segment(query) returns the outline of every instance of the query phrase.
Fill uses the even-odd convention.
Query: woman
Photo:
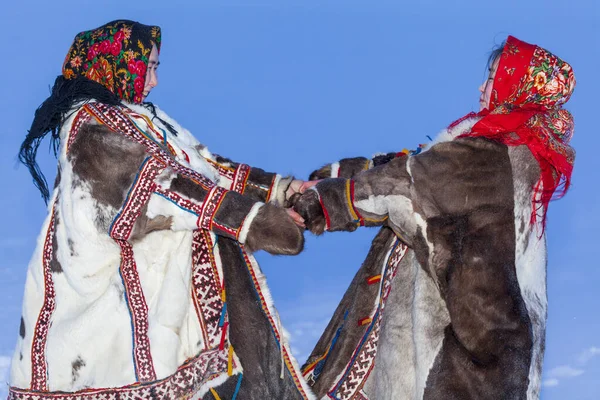
[[[353,230],[362,225],[387,225],[395,234],[394,238],[386,227],[377,237],[369,254],[303,371],[317,394],[335,398],[410,399],[534,399],[539,397],[547,305],[545,281],[546,250],[544,232],[547,207],[552,195],[562,196],[568,188],[574,159],[574,151],[568,144],[573,132],[573,117],[561,106],[569,100],[575,84],[571,66],[540,47],[509,37],[498,56],[492,62],[489,78],[481,88],[481,110],[452,123],[429,149],[410,155],[402,153],[373,160],[384,164],[370,168],[364,159],[343,160],[312,175],[320,178],[329,173],[334,179],[324,179],[299,199],[296,205],[311,232]]]
[[[274,254],[297,254],[303,248],[303,232],[281,206],[300,182],[213,156],[184,129],[151,103],[142,103],[157,83],[161,28],[121,19],[76,35],[50,96],[36,112],[35,119],[20,152],[21,160],[28,166],[50,209],[28,271],[20,333],[11,368],[10,399],[46,399],[69,398],[87,399],[106,398],[178,398],[219,397],[215,387],[223,382],[221,396],[252,398],[309,398],[280,329],[262,274],[250,252],[262,249]],[[51,195],[35,160],[38,145],[49,131],[58,153],[58,175]]]

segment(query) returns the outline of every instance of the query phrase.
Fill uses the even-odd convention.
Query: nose
[[[486,86],[486,82],[483,82],[478,89],[479,89],[479,91],[483,94],[485,91]]]
[[[151,71],[150,74],[150,78],[148,83],[148,87],[149,86],[152,88],[156,87],[158,83],[158,79],[157,74],[155,71]]]

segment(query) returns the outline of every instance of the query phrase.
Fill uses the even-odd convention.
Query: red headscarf
[[[491,94],[489,110],[484,110],[477,115],[484,116],[472,128],[470,132],[460,137],[485,137],[510,146],[526,145],[538,162],[541,170],[541,176],[534,189],[533,209],[531,219],[532,224],[541,216],[542,228],[545,224],[546,210],[550,200],[562,197],[569,188],[575,153],[572,147],[568,145],[573,134],[574,126],[572,115],[561,106],[569,100],[575,85],[575,79],[570,65],[541,47],[529,44],[509,36],[500,56]]]

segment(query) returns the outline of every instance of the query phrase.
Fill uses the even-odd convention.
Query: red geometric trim
[[[375,364],[375,359],[377,352],[378,341],[385,304],[391,290],[393,279],[396,275],[397,269],[406,252],[408,247],[398,240],[392,244],[393,249],[385,265],[383,273],[383,279],[380,290],[379,301],[375,310],[373,320],[369,326],[354,352],[341,378],[328,393],[329,398],[338,400],[361,399],[366,399],[366,396],[361,391],[369,376]]]
[[[8,400],[109,400],[113,399],[126,400],[159,399],[188,399],[199,391],[201,387],[216,378],[223,375],[221,371],[227,370],[227,352],[213,350],[204,352],[184,364],[172,375],[161,380],[143,384],[138,383],[118,388],[108,388],[88,389],[71,393],[58,392],[48,393],[43,393],[33,390],[14,388],[9,388]]]
[[[227,191],[226,189],[216,186],[214,186],[210,191],[207,196],[203,203],[201,212],[199,215],[197,225],[200,228],[208,230],[212,229],[213,218],[219,207]]]
[[[233,181],[231,186],[231,190],[235,191],[241,194],[243,194],[251,169],[251,167],[245,164],[240,164],[236,169],[234,174]]]
[[[197,230],[193,232],[192,253],[193,268],[192,277],[192,287],[194,304],[199,321],[202,328],[205,346],[206,350],[215,348],[219,345],[219,341],[222,334],[223,327],[219,325],[223,308],[223,300],[221,296],[222,289],[221,282],[216,265],[214,257],[212,256],[213,244],[209,232],[204,230]],[[224,320],[227,321],[227,314]]]
[[[55,307],[55,292],[50,264],[53,257],[53,244],[55,229],[55,212],[53,207],[49,225],[44,244],[42,260],[45,290],[44,291],[44,301],[35,327],[31,352],[32,371],[31,388],[36,391],[47,391],[47,372],[46,347],[48,332],[50,324],[50,320]]]
[[[67,153],[75,139],[80,128],[83,124],[91,120],[91,115],[82,109],[78,112],[73,121],[71,129],[69,135],[66,147]]]
[[[140,214],[142,209],[147,203],[156,186],[155,179],[166,167],[157,160],[148,156],[144,161],[136,178],[129,192],[122,208],[113,221],[109,230],[110,237],[117,240],[128,240],[130,236],[136,221]]]
[[[154,368],[150,347],[150,342],[148,336],[148,308],[143,291],[136,265],[132,246],[126,240],[115,240],[121,246],[121,259],[120,272],[125,290],[125,293],[133,327],[133,350],[136,378],[138,382],[150,382],[156,380],[156,374]]]

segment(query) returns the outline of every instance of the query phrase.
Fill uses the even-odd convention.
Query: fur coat
[[[9,399],[184,398],[200,398],[215,387],[226,399],[237,393],[243,398],[310,398],[282,332],[263,276],[250,251],[262,249],[275,254],[296,254],[303,248],[303,235],[283,209],[275,206],[283,202],[290,179],[213,155],[190,134],[160,110],[129,104],[112,106],[91,102],[77,106],[62,126],[58,173],[47,217],[27,272],[20,333],[12,362]],[[177,135],[170,134],[164,122],[175,128]]]
[[[362,225],[385,225],[374,240],[370,251],[303,369],[304,374],[320,399],[537,399],[539,395],[546,319],[546,248],[544,235],[530,223],[533,189],[541,173],[537,163],[526,146],[510,147],[485,139],[455,139],[461,134],[469,131],[478,118],[470,118],[443,132],[432,146],[419,154],[387,157],[345,159],[314,173],[311,179],[328,177],[300,199],[296,206],[313,232],[353,230]]]

